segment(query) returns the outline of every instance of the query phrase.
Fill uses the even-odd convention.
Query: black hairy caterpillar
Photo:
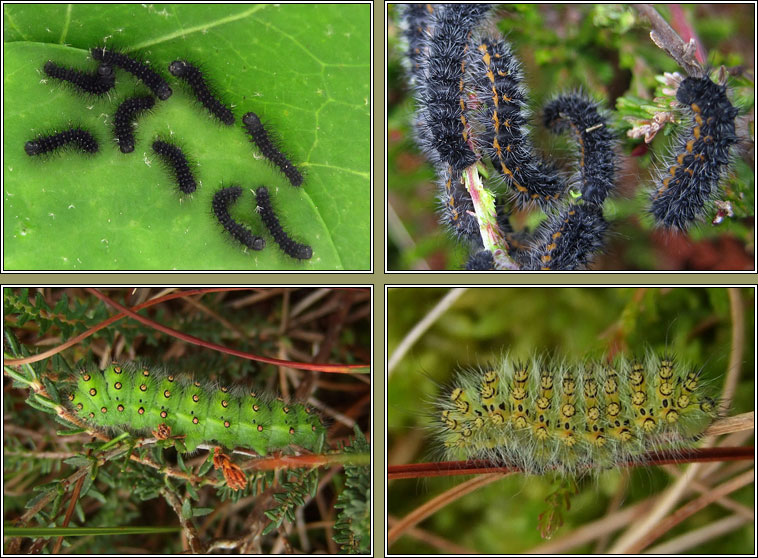
[[[233,185],[219,190],[215,193],[212,202],[212,209],[214,214],[219,222],[230,235],[245,246],[253,250],[262,250],[265,246],[265,239],[253,234],[250,229],[234,220],[229,213],[229,205],[233,204],[242,195],[242,187]]]
[[[581,270],[587,267],[595,254],[601,250],[604,245],[604,238],[608,228],[600,207],[587,203],[570,203],[559,213],[549,215],[547,220],[540,225],[533,235],[524,237],[520,235],[510,234],[505,235],[509,245],[509,253],[523,270],[555,271],[560,270],[570,271]],[[495,263],[492,253],[487,250],[482,250],[471,255],[465,266],[466,271],[495,271]]]
[[[726,85],[717,85],[707,75],[701,78],[688,77],[683,80],[676,91],[676,98],[680,105],[692,115],[692,127],[678,138],[674,157],[665,163],[666,170],[658,180],[657,188],[651,197],[651,212],[657,223],[665,227],[685,231],[689,225],[704,214],[708,203],[718,189],[718,183],[728,167],[730,160],[730,149],[737,141],[735,130],[735,119],[739,111],[728,101]]]
[[[162,430],[172,436],[184,436],[183,444],[188,452],[193,452],[201,443],[216,442],[228,448],[242,447],[251,449],[260,455],[294,445],[319,453],[324,445],[326,430],[320,418],[308,407],[300,403],[290,402],[238,386],[224,387],[194,380],[191,376],[175,374],[129,363],[124,365],[113,363],[102,371],[83,372],[78,379],[75,389],[68,395],[69,404],[78,415],[92,425],[103,428],[117,428],[134,433],[145,433]]]
[[[302,175],[295,165],[290,162],[286,155],[279,150],[271,140],[268,132],[258,116],[252,112],[248,112],[243,117],[242,121],[246,131],[265,157],[277,166],[288,179],[293,186],[300,186],[303,181]]]
[[[580,94],[561,95],[545,106],[543,118],[545,125],[557,134],[571,129],[580,147],[578,186],[582,196],[579,202],[566,201],[558,213],[549,213],[546,221],[542,223],[532,237],[520,238],[517,246],[509,246],[511,255],[525,270],[582,270],[589,264],[593,255],[602,249],[608,226],[602,214],[602,205],[615,183],[616,162],[612,135],[608,128],[607,118],[601,113],[596,103]],[[494,261],[487,254],[474,253],[466,265],[466,269],[483,271],[494,270]]]
[[[469,143],[468,132],[469,128],[466,118],[466,96],[464,88],[464,77],[466,73],[466,60],[471,32],[490,11],[491,6],[484,4],[447,4],[436,8],[432,14],[430,35],[428,39],[428,55],[422,58],[418,75],[423,75],[423,80],[418,79],[416,96],[418,103],[417,125],[422,129],[419,135],[420,147],[436,166],[449,166],[454,170],[463,170],[477,161],[477,156]]]
[[[601,208],[589,203],[570,204],[559,214],[550,216],[546,222],[541,225],[535,234],[537,240],[527,254],[518,254],[524,268],[534,270],[580,270],[586,267],[595,253],[602,249],[608,225],[603,217]]]
[[[152,148],[171,169],[176,179],[179,190],[185,194],[193,193],[197,187],[196,181],[191,170],[186,156],[180,148],[174,144],[161,140],[155,140],[152,145]]]
[[[643,360],[629,359],[621,355],[612,362],[587,361],[571,363],[561,359],[535,356],[526,361],[517,361],[507,355],[497,361],[478,370],[461,370],[448,394],[437,402],[434,427],[445,459],[484,458],[523,469],[527,473],[542,474],[552,471],[571,476],[635,461],[650,450],[689,448],[717,416],[716,404],[704,387],[698,370],[678,362],[670,356],[658,357],[650,352]]]
[[[226,125],[234,125],[234,116],[230,108],[229,108],[221,102],[208,84],[204,75],[198,67],[184,60],[175,60],[169,65],[168,69],[171,74],[184,80],[189,85],[198,101],[216,118]]]
[[[312,247],[294,241],[283,229],[275,213],[266,187],[260,186],[255,193],[258,213],[260,214],[269,232],[282,250],[291,257],[298,259],[310,259],[312,256]]]
[[[143,82],[153,93],[159,100],[166,100],[172,95],[172,91],[168,83],[154,70],[146,63],[138,60],[129,56],[124,53],[108,49],[104,47],[93,47],[90,52],[93,58],[98,61],[108,64],[116,66],[130,73]]]
[[[489,8],[481,4],[436,5],[426,11],[414,5],[400,9],[404,37],[408,45],[408,74],[414,85],[417,109],[413,125],[418,145],[435,166],[441,221],[460,240],[468,241],[474,250],[466,270],[525,269],[530,270],[583,269],[602,245],[608,226],[602,215],[602,205],[614,187],[616,163],[614,137],[609,121],[597,103],[579,93],[559,96],[545,107],[543,124],[555,134],[570,130],[579,147],[577,177],[571,180],[581,199],[568,198],[569,182],[555,164],[538,156],[530,140],[527,94],[521,65],[504,39],[479,32]],[[549,216],[532,235],[514,231],[509,220],[514,209],[526,209],[535,204]],[[486,187],[479,176],[489,176],[485,161],[489,158],[496,173],[509,188],[512,204],[506,205],[497,190],[498,180],[487,180]]]
[[[534,152],[527,127],[528,113],[526,102],[527,91],[523,83],[523,73],[519,62],[512,52],[510,45],[506,41],[490,38],[485,38],[477,41],[478,45],[470,50],[471,61],[469,75],[476,97],[482,101],[482,107],[472,115],[472,120],[483,130],[477,142],[479,146],[492,162],[495,168],[514,191],[516,204],[523,208],[535,203],[543,206],[558,200],[566,189],[565,182],[552,167],[540,160]]]
[[[117,109],[114,118],[114,133],[121,152],[124,153],[130,153],[134,151],[135,146],[134,129],[135,121],[138,115],[153,108],[155,101],[155,97],[149,95],[128,98],[121,103]]]
[[[617,165],[614,149],[614,137],[610,130],[608,119],[601,111],[597,103],[581,94],[560,95],[545,106],[543,116],[545,127],[556,133],[571,130],[578,142],[580,150],[579,167],[582,202],[601,205],[615,185],[615,173]]]
[[[26,142],[24,148],[27,155],[34,156],[51,153],[61,148],[73,145],[78,149],[87,153],[96,153],[99,149],[99,145],[96,139],[90,132],[79,127],[72,127],[72,128],[56,133],[50,135],[40,136],[32,140]]]
[[[92,73],[85,72],[71,68],[61,66],[52,61],[47,61],[43,68],[46,75],[52,78],[70,83],[74,87],[83,92],[95,95],[103,95],[112,89],[115,84],[115,73],[112,66],[108,64],[99,64],[97,70]]]

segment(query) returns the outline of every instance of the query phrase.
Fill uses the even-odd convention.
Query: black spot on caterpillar
[[[34,156],[51,153],[63,147],[73,145],[78,149],[87,153],[96,153],[99,148],[98,142],[90,132],[79,127],[74,127],[63,131],[49,135],[41,136],[26,142],[24,149],[28,156]]]
[[[43,68],[46,75],[52,78],[67,82],[82,92],[95,95],[102,95],[113,89],[115,82],[115,73],[112,66],[108,64],[100,64],[95,72],[89,73],[74,69],[61,66],[52,61],[47,61]]]
[[[249,112],[244,115],[242,120],[246,131],[265,157],[277,166],[285,175],[293,186],[300,186],[303,181],[302,175],[295,165],[291,163],[285,154],[281,152],[271,140],[268,132],[258,116],[254,112]]]
[[[326,430],[318,415],[305,405],[295,402],[288,402],[238,386],[229,388],[213,386],[206,382],[199,382],[186,375],[176,375],[133,364],[121,365],[114,362],[104,370],[82,373],[73,392],[68,395],[69,404],[78,415],[92,425],[104,428],[116,428],[135,433],[147,433],[167,426],[171,436],[183,436],[187,451],[194,451],[199,444],[216,442],[228,448],[243,447],[264,455],[273,450],[281,450],[294,445],[319,453],[324,445]]]
[[[255,191],[257,206],[257,210],[260,214],[267,228],[274,239],[281,249],[288,255],[297,259],[310,259],[312,256],[312,247],[294,241],[283,229],[273,209],[267,189],[262,186]]]
[[[119,67],[135,76],[136,78],[141,80],[153,93],[157,97],[161,100],[166,100],[172,95],[172,91],[168,83],[154,70],[146,63],[131,57],[121,52],[106,49],[105,47],[92,47],[91,54],[94,59],[101,62]]]
[[[677,362],[672,357],[649,354],[642,360],[618,358],[612,363],[586,361],[579,364],[572,364],[560,359],[535,357],[525,362],[518,362],[506,355],[497,362],[478,370],[467,370],[460,372],[448,394],[437,402],[434,427],[445,459],[485,458],[521,468],[528,473],[541,474],[554,470],[567,475],[580,475],[588,470],[610,468],[622,463],[639,459],[646,451],[689,447],[717,416],[716,404],[706,393],[697,370]]]
[[[189,166],[187,158],[181,149],[177,146],[171,143],[161,140],[155,140],[152,145],[152,148],[171,169],[176,179],[179,190],[185,194],[189,194],[195,191],[197,186],[195,179]]]
[[[198,101],[215,117],[223,123],[227,125],[233,125],[234,121],[234,116],[230,108],[222,103],[207,82],[203,72],[194,65],[184,60],[175,60],[169,65],[168,69],[171,74],[184,80],[189,85]]]
[[[229,213],[229,205],[235,202],[243,192],[241,186],[230,186],[221,189],[216,192],[212,201],[212,209],[214,214],[219,222],[230,235],[245,246],[253,250],[262,250],[265,246],[265,239],[253,234],[250,229],[239,223],[234,220]]]
[[[138,115],[152,108],[155,103],[154,97],[149,95],[128,98],[121,103],[117,109],[114,118],[114,133],[121,152],[124,153],[130,153],[134,151],[135,146],[134,129],[135,121]]]
[[[706,76],[702,78],[687,77],[683,80],[676,92],[678,103],[692,115],[692,126],[679,137],[675,155],[665,163],[666,171],[658,180],[658,187],[651,197],[651,212],[658,224],[672,229],[685,230],[695,220],[704,214],[707,205],[718,188],[718,184],[730,161],[730,149],[737,141],[735,130],[735,119],[739,110],[732,106],[727,96],[725,85],[718,85]]]

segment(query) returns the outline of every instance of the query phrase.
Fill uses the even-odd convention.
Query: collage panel
[[[141,4],[135,3],[3,4],[4,29],[3,200],[3,268],[5,272],[159,271],[288,272],[369,272],[373,266],[372,195],[372,6],[370,2],[338,4]]]
[[[386,264],[387,271],[755,271],[754,129],[755,6],[750,4],[645,5],[572,4],[388,3],[387,7]]]
[[[4,288],[4,443],[3,470],[4,554],[26,554],[32,549],[91,554],[169,554],[194,553],[275,554],[371,554],[373,409],[372,386],[373,322],[372,287],[282,286],[215,287],[92,287],[33,286]],[[104,536],[70,536],[78,529],[100,527]],[[63,537],[40,538],[42,525]],[[11,537],[10,526],[20,528]]]
[[[710,286],[526,287],[399,286],[386,288],[387,376],[387,488],[386,497],[387,555],[652,553],[749,554],[754,547],[754,445],[756,288]],[[728,498],[728,510],[717,500]]]

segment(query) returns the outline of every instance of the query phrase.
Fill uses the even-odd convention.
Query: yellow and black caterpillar
[[[541,474],[554,470],[566,474],[578,474],[591,469],[602,469],[637,460],[647,451],[690,447],[717,415],[716,403],[707,393],[697,369],[682,364],[667,356],[660,358],[651,353],[641,360],[619,357],[612,363],[586,361],[575,365],[555,358],[534,357],[525,362],[519,362],[506,355],[491,367],[460,372],[448,394],[437,402],[435,428],[446,459],[485,458],[520,468],[529,473]]]

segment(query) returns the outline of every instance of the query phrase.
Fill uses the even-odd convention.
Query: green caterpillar
[[[592,469],[601,469],[640,459],[643,453],[653,450],[688,448],[717,416],[716,404],[705,392],[697,370],[677,363],[670,357],[659,358],[650,353],[642,362],[620,357],[612,364],[587,361],[573,366],[559,359],[534,357],[523,363],[506,356],[491,367],[460,372],[450,393],[438,401],[434,425],[445,459],[485,458],[520,468],[529,473],[541,474],[554,470],[569,475],[580,474]]]
[[[183,436],[187,451],[194,451],[201,443],[216,442],[228,448],[241,447],[251,449],[260,455],[294,445],[319,453],[324,445],[326,429],[319,417],[308,407],[299,403],[286,403],[280,399],[248,391],[241,387],[215,387],[195,381],[190,376],[173,374],[131,364],[123,365],[113,363],[103,371],[83,372],[68,399],[77,415],[93,426],[106,428],[113,427],[135,433],[161,431],[171,436]]]

